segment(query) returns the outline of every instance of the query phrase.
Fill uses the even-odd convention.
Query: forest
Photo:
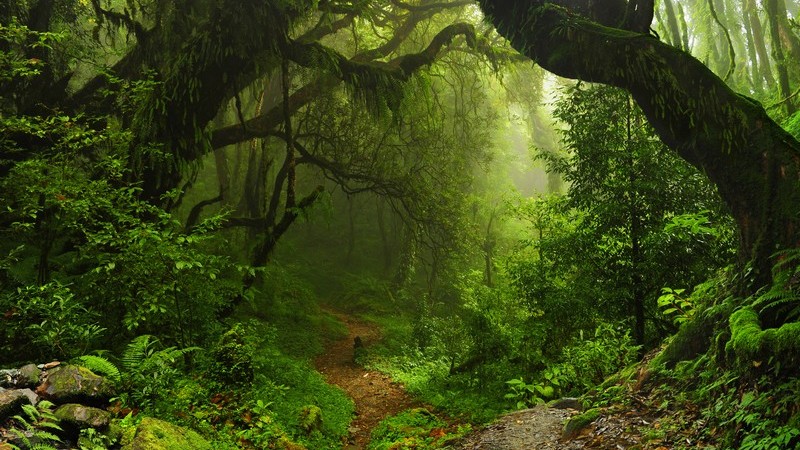
[[[800,449],[800,3],[792,0],[0,0],[0,449],[520,450],[525,449]]]

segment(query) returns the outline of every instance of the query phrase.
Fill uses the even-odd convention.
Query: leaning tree
[[[772,268],[779,250],[798,248],[800,242],[800,143],[769,117],[761,104],[734,91],[707,67],[687,52],[662,42],[649,31],[654,13],[654,0],[478,0],[481,7],[500,33],[519,51],[547,70],[564,77],[607,84],[627,90],[639,105],[663,142],[683,158],[703,171],[715,185],[737,223],[741,267],[751,267],[751,271],[742,271],[740,295],[744,297],[772,284]],[[800,352],[800,322],[792,322],[791,314],[758,307],[757,296],[751,296],[734,313],[709,318],[712,323],[694,321],[673,344],[665,362],[691,357],[708,349],[715,329],[728,336],[725,347],[746,363],[772,356],[789,361]]]
[[[568,0],[546,1],[479,0],[480,5],[500,33],[507,37],[515,48],[549,71],[563,77],[613,85],[629,91],[665,144],[702,171],[715,183],[738,225],[740,254],[743,262],[750,262],[754,270],[752,282],[746,289],[752,291],[769,283],[772,257],[778,250],[797,247],[800,242],[800,143],[770,118],[759,103],[733,91],[705,65],[686,52],[660,41],[649,32],[654,10],[653,0]]]

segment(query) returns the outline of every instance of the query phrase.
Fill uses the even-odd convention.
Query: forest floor
[[[534,408],[513,412],[502,416],[491,424],[479,429],[459,441],[456,445],[459,450],[539,450],[614,449],[641,448],[666,450],[673,448],[656,439],[642,446],[642,432],[653,425],[646,409],[618,405],[603,409],[601,416],[569,441],[562,440],[562,432],[565,422],[578,411],[551,408],[541,405]],[[354,357],[354,340],[358,336],[366,347],[377,342],[382,338],[378,326],[346,314],[334,311],[327,311],[346,325],[348,332],[347,337],[330,343],[325,352],[315,359],[315,366],[323,375],[327,382],[343,389],[354,401],[356,416],[350,427],[350,434],[343,446],[343,450],[362,450],[367,448],[371,432],[381,420],[410,408],[425,407],[422,403],[411,397],[400,384],[392,381],[390,377],[379,372],[368,370],[357,364]]]
[[[407,394],[401,385],[392,381],[390,377],[379,372],[367,370],[356,363],[354,356],[354,339],[359,337],[364,346],[368,346],[380,340],[381,335],[378,326],[339,312],[327,311],[348,326],[348,337],[329,343],[325,352],[315,359],[315,366],[323,375],[327,382],[343,389],[354,400],[356,417],[351,424],[348,442],[342,447],[346,450],[364,450],[369,442],[371,432],[381,420],[410,408],[424,406]]]

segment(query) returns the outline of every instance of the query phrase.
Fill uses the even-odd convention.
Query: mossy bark
[[[726,346],[726,351],[732,353],[741,364],[748,365],[774,358],[778,360],[796,359],[796,355],[800,354],[800,323],[795,322],[785,324],[778,328],[763,329],[757,312],[752,307],[744,307],[733,313],[729,320],[731,337]]]

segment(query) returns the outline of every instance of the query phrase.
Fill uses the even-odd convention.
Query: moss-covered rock
[[[86,428],[90,428],[101,429],[107,427],[111,418],[111,413],[101,409],[73,403],[62,405],[56,409],[54,413],[57,418],[63,422],[81,429]]]
[[[39,384],[40,378],[42,371],[34,364],[29,364],[24,366],[19,369],[20,375],[20,387],[34,387]]]
[[[585,428],[599,417],[600,417],[600,410],[595,408],[596,409],[591,409],[579,415],[575,416],[568,420],[564,427],[562,434],[562,439],[567,440],[574,438]]]
[[[37,393],[41,396],[56,403],[72,403],[99,404],[107,402],[115,394],[113,383],[105,378],[95,374],[88,369],[80,366],[70,365],[56,367],[48,371],[46,381],[39,386]]]
[[[138,426],[134,437],[131,442],[122,447],[123,450],[211,450],[211,444],[194,431],[157,419],[149,417],[145,417]]]
[[[15,414],[23,404],[29,403],[29,400],[27,396],[18,390],[8,390],[0,392],[0,421],[1,421]]]
[[[299,421],[300,428],[309,434],[314,431],[321,431],[323,422],[322,415],[322,411],[317,405],[307,405],[300,410]]]

